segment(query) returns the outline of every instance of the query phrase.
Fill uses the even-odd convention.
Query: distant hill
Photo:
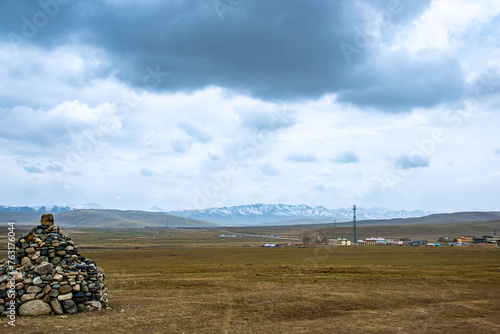
[[[364,221],[360,222],[360,226],[394,225],[424,224],[436,224],[457,223],[468,222],[491,221],[500,220],[500,212],[458,212],[456,213],[450,213],[434,214],[422,217],[416,218],[399,219],[379,220]]]
[[[199,220],[175,216],[161,212],[152,212],[128,210],[129,211],[113,210],[83,209],[85,210],[73,210],[54,214],[55,223],[60,226],[92,227],[105,228],[141,228],[146,226],[153,227],[165,227],[169,226],[182,227],[208,227],[217,226],[215,224]],[[0,221],[7,222],[14,219],[18,224],[25,224],[34,225],[39,224],[41,215],[45,212],[0,212]]]
[[[361,225],[357,230],[357,238],[362,239],[369,237],[385,237],[408,238],[412,240],[420,240],[435,241],[441,237],[448,237],[450,241],[463,235],[468,235],[480,237],[493,234],[494,229],[498,235],[500,228],[500,220],[495,220],[491,221],[476,221],[445,223],[417,224],[389,225]],[[341,236],[349,239],[353,239],[352,223],[348,225],[344,224],[340,226],[338,225],[334,228],[332,224],[314,224],[278,226],[227,227],[226,230],[230,231],[243,233],[293,235],[300,237],[304,235],[318,236],[320,231],[330,237]]]
[[[317,223],[321,221],[331,221],[336,220],[340,222],[352,220],[353,213],[351,208],[328,209],[322,206],[310,207],[306,205],[268,204],[254,204],[247,205],[196,210],[191,210],[169,211],[170,214],[222,224],[237,226],[238,225],[246,225],[289,224],[293,219],[297,220],[301,220],[305,223]],[[357,213],[359,219],[385,219],[400,218],[419,217],[432,214],[429,212],[419,210],[409,211],[404,210],[396,211],[380,208],[372,208],[370,209],[358,208]]]

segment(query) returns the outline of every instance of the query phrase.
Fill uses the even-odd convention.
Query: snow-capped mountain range
[[[205,209],[199,210],[187,210],[169,211],[168,213],[173,215],[202,220],[217,223],[229,223],[233,224],[256,223],[266,223],[281,222],[286,220],[303,219],[332,219],[340,221],[352,221],[353,213],[352,208],[328,209],[322,206],[312,207],[303,204],[298,206],[282,204],[254,204],[252,205],[247,205]],[[422,217],[433,213],[419,210],[409,211],[403,210],[397,211],[393,211],[381,208],[376,208],[366,209],[357,207],[357,219],[362,220],[385,219]]]
[[[211,208],[199,210],[188,210],[168,211],[166,213],[176,216],[191,218],[223,225],[247,225],[313,223],[331,222],[335,220],[339,223],[351,221],[353,216],[352,208],[328,209],[322,206],[312,207],[306,205],[268,204],[254,204],[250,205],[246,205],[216,208]],[[404,210],[396,211],[380,208],[365,209],[358,206],[357,211],[357,220],[378,220],[400,218],[413,218],[425,216],[433,213],[419,210],[409,211]],[[0,211],[5,212],[40,212],[61,213],[81,209],[105,209],[98,204],[92,203],[86,203],[84,204],[61,206],[6,206],[0,205]],[[153,208],[149,211],[162,212],[160,208]]]
[[[87,203],[83,204],[78,204],[66,206],[49,205],[37,206],[8,206],[0,205],[0,211],[5,212],[42,212],[57,213],[61,213],[74,210],[85,209],[103,209],[103,207],[98,204],[94,203]]]

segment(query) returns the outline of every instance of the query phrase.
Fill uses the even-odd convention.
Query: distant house
[[[348,241],[346,237],[340,237],[336,238],[328,238],[328,244],[343,246],[349,246],[351,245],[351,241],[349,239]]]
[[[270,243],[262,245],[262,247],[279,247],[279,245],[277,244],[271,244]]]
[[[459,238],[457,238],[457,243],[465,244],[466,243],[472,243],[474,240],[474,236],[462,236]]]
[[[500,244],[500,235],[490,235],[486,236],[483,236],[484,241],[488,243]]]
[[[365,242],[367,242],[369,244],[373,244],[374,241],[374,244],[386,244],[386,242],[385,238],[377,237],[379,238],[371,237],[370,238],[366,238]]]
[[[387,244],[396,245],[403,245],[404,243],[405,242],[399,239],[391,238],[387,238],[386,241]]]

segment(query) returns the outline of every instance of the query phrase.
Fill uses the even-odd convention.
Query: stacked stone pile
[[[84,312],[108,306],[107,291],[104,272],[91,260],[81,256],[70,237],[60,233],[59,228],[53,224],[53,215],[42,215],[41,224],[19,238],[16,244],[16,256],[14,268],[14,272],[10,271],[7,258],[0,261],[0,311],[5,315],[10,314],[6,307],[15,300],[16,310],[19,315],[34,315],[71,313]],[[15,285],[15,298],[8,292],[14,290],[11,285]]]

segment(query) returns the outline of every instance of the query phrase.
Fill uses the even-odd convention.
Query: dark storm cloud
[[[402,154],[395,162],[395,167],[398,169],[407,170],[415,168],[419,168],[428,167],[430,163],[430,161],[428,157],[416,154],[414,155]]]
[[[3,1],[0,5],[1,18],[0,34],[13,45],[36,44],[45,48],[52,48],[62,45],[85,45],[101,49],[107,56],[110,67],[100,67],[94,75],[109,76],[111,72],[119,79],[137,87],[145,87],[165,92],[192,91],[214,85],[269,101],[288,101],[317,98],[328,93],[339,93],[339,100],[361,106],[367,106],[389,111],[402,111],[417,107],[426,107],[455,99],[460,93],[463,80],[458,64],[454,59],[411,60],[405,55],[390,52],[380,58],[379,44],[390,39],[399,28],[413,21],[428,5],[429,1],[387,0],[353,2],[320,0],[314,1],[287,0],[267,1],[242,1],[240,5],[223,12],[223,20],[211,1],[99,1],[87,2],[81,1],[43,0],[39,2],[19,1]],[[346,46],[352,47],[353,53],[346,57]]]

